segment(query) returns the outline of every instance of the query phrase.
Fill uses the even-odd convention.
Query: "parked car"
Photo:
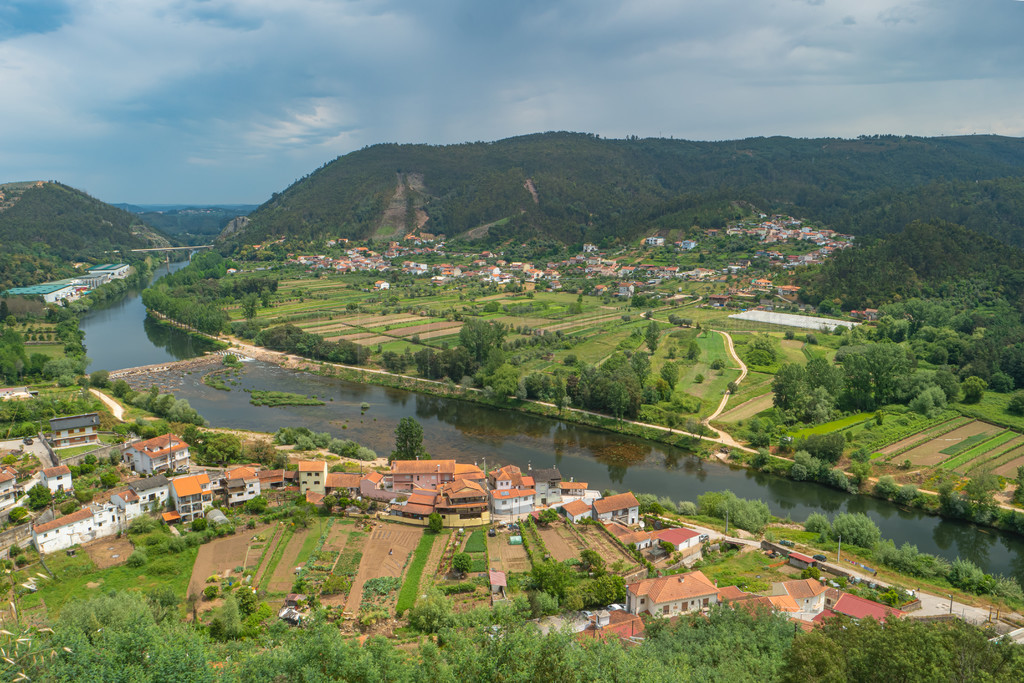
[[[489,529],[488,530],[488,536],[491,537],[496,537],[496,531],[493,527]]]
[[[701,534],[699,537],[699,542],[703,543],[704,542],[708,542],[709,540],[709,535],[707,534]]]
[[[787,547],[791,547],[789,548],[795,547],[795,543],[792,541],[784,539],[778,541],[778,544]]]
[[[30,437],[25,437],[23,440],[23,444],[28,445],[32,445],[34,442],[32,438]]]
[[[623,604],[619,603],[615,603],[608,605],[606,609],[609,611],[625,611],[627,607]]]
[[[821,554],[816,554],[811,557],[815,560],[825,562],[823,561],[827,561],[827,557],[825,555]]]

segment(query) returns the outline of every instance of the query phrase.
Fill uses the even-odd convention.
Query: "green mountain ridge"
[[[172,241],[165,235],[149,226],[131,213],[104,203],[83,192],[59,183],[36,181],[0,185],[0,243],[4,244],[0,256],[0,289],[28,285],[74,274],[71,261],[115,258],[118,250],[172,245]]]
[[[1016,246],[1024,242],[1024,176],[1024,140],[997,136],[973,136],[933,138],[881,136],[841,139],[756,138],[718,142],[634,138],[614,140],[586,134],[558,132],[447,146],[379,144],[339,157],[274,196],[254,212],[241,230],[234,224],[220,238],[230,246],[286,237],[313,241],[334,238],[398,238],[412,230],[498,242],[513,239],[545,238],[567,243],[632,240],[652,232],[681,237],[701,228],[720,227],[742,215],[738,206],[752,206],[767,213],[785,213],[823,222],[838,230],[863,236],[897,232],[914,219],[957,222]]]

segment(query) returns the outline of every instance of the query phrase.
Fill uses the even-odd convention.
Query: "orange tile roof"
[[[175,435],[167,432],[167,434],[143,441],[132,443],[131,447],[151,459],[173,451],[188,449],[188,444]]]
[[[354,489],[359,488],[361,476],[357,474],[347,473],[328,473],[325,480],[325,488],[343,488]]]
[[[591,510],[591,506],[581,500],[575,500],[562,506],[565,511],[574,517],[577,517],[590,511]]]
[[[718,589],[718,599],[721,601],[729,601],[742,599],[751,595],[751,594],[744,591],[736,586],[728,586]]]
[[[298,462],[298,472],[326,472],[326,462],[322,461],[314,461],[304,460]]]
[[[171,480],[175,493],[178,498],[197,495],[201,495],[203,491],[202,485],[210,483],[207,474],[200,474],[184,477],[175,478]]]
[[[434,474],[438,473],[449,474],[454,474],[456,465],[455,460],[396,460],[391,463],[393,474]]]
[[[238,467],[226,472],[226,478],[229,480],[239,479],[246,480],[258,479],[257,472],[249,467]]]
[[[603,514],[633,507],[638,507],[639,503],[631,491],[613,496],[596,500],[593,505],[595,511],[599,514]]]
[[[42,470],[43,475],[48,478],[57,477],[64,475],[70,475],[71,473],[67,465],[60,465],[55,467],[46,468]]]
[[[804,579],[800,580],[792,580],[781,582],[781,587],[792,597],[796,599],[804,599],[818,596],[826,592],[827,588],[818,581],[811,579]]]
[[[326,495],[312,491],[306,491],[305,498],[308,503],[316,505],[321,503]]]
[[[768,599],[777,610],[788,612],[796,612],[800,610],[799,606],[793,598],[787,595],[783,596],[768,596]]]
[[[588,484],[584,482],[568,482],[562,481],[559,486],[561,490],[585,490]]]
[[[485,475],[481,469],[475,465],[458,463],[455,463],[454,472],[455,478],[468,479],[484,479]]]
[[[162,513],[162,519],[167,523],[173,522],[181,519],[181,515],[175,511],[171,511]]]
[[[491,493],[492,498],[497,499],[510,499],[517,498],[534,497],[536,493],[534,489],[504,489],[500,490],[492,490]]]
[[[629,591],[635,595],[648,597],[653,603],[660,603],[692,599],[709,595],[717,595],[718,590],[710,580],[700,571],[694,571],[684,574],[643,580],[628,586]]]
[[[384,477],[383,473],[377,472],[372,472],[368,474],[363,478],[375,484],[381,481]]]
[[[70,514],[42,524],[33,525],[33,531],[37,534],[41,533],[87,519],[93,516],[93,512],[90,508],[86,507]]]

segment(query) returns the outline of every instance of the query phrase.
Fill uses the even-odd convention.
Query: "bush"
[[[212,600],[216,598],[219,592],[219,588],[216,584],[205,587],[203,591],[203,597],[207,600]]]
[[[831,532],[832,526],[825,514],[815,512],[810,514],[804,524],[805,531],[822,534],[823,533],[827,535]]]
[[[148,560],[147,554],[141,550],[135,550],[129,557],[126,562],[127,567],[138,568],[147,564]]]
[[[864,548],[872,548],[880,539],[881,533],[877,525],[866,515],[862,513],[843,513],[836,516],[832,524],[831,536],[835,541],[840,537],[847,543]]]
[[[192,531],[199,532],[203,532],[208,528],[208,524],[206,518],[197,518],[192,521],[191,525]]]

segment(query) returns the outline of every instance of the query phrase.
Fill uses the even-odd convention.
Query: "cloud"
[[[444,143],[498,138],[550,129],[711,139],[780,134],[800,136],[899,133],[943,134],[972,130],[1019,134],[1023,131],[1021,86],[1024,45],[1017,35],[1024,5],[1006,0],[953,3],[937,0],[793,0],[768,4],[760,0],[566,0],[559,2],[482,3],[475,0],[400,1],[246,0],[69,0],[44,4],[13,1],[0,8],[0,82],[5,90],[0,125],[19,134],[0,137],[0,150],[11,177],[55,177],[114,201],[260,201],[339,154],[384,141]]]

